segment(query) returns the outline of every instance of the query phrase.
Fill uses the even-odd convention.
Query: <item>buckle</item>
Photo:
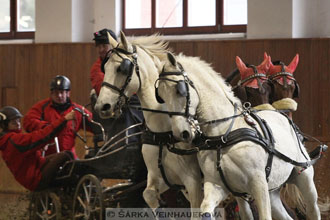
[[[221,136],[221,141],[224,143],[228,142],[227,141],[227,137],[223,136]]]

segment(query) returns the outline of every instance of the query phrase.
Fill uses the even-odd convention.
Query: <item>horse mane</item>
[[[167,53],[172,51],[168,47],[169,43],[163,40],[161,35],[158,33],[148,36],[143,36],[135,38],[130,41],[131,44],[136,46],[140,48],[146,52],[153,60],[153,61],[159,70],[162,66],[162,61],[167,58]]]
[[[159,33],[154,34],[149,36],[142,36],[134,39],[130,42],[133,46],[134,45],[138,46],[147,52],[148,54],[153,55],[159,57],[161,57],[167,54],[170,50],[168,47],[169,42],[164,41]]]
[[[216,72],[211,66],[211,64],[206,62],[198,57],[194,57],[186,56],[181,53],[177,56],[177,60],[186,68],[186,67],[190,68],[187,71],[189,77],[189,72],[195,72],[199,74],[195,74],[198,78],[198,80],[203,81],[207,82],[206,83],[212,84],[206,87],[211,88],[215,88],[220,87],[222,91],[224,91],[225,94],[228,99],[233,103],[241,103],[241,101],[236,97],[232,91],[232,87],[227,83],[226,83],[224,79],[221,75],[221,73]],[[211,78],[210,77],[214,80],[208,80],[208,82],[203,79],[207,78]],[[208,76],[205,75],[207,74]]]

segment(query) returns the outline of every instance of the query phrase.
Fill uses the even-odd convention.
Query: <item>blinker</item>
[[[184,97],[187,97],[187,88],[186,84],[183,80],[179,80],[181,81],[178,81],[176,87],[178,95],[179,94]]]
[[[118,71],[119,71],[126,75],[131,75],[133,71],[133,66],[134,66],[132,62],[128,59],[123,59],[123,60],[120,65]]]

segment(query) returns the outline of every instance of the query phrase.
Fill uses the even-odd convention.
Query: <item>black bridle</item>
[[[189,85],[195,90],[198,95],[198,92],[194,84],[189,78],[187,74],[184,70],[184,69],[180,63],[178,63],[178,68],[179,67],[180,71],[174,72],[165,72],[164,70],[159,74],[159,78],[155,81],[155,88],[158,81],[169,81],[177,84],[177,93],[182,96],[187,98],[186,99],[185,110],[184,112],[169,112],[167,113],[171,116],[170,117],[174,115],[177,116],[184,116],[188,121],[191,126],[198,132],[200,132],[200,128],[197,124],[196,121],[196,117],[195,113],[194,115],[189,112],[189,109],[191,102],[190,94]],[[166,77],[168,76],[183,76],[183,80],[176,80],[168,78]]]
[[[136,46],[132,44],[133,50],[133,52],[129,52],[125,50],[118,47],[118,46],[108,51],[107,54],[111,54],[114,53],[116,54],[123,60],[122,63],[125,62],[126,65],[132,65],[131,69],[127,74],[126,80],[121,88],[119,88],[107,82],[103,81],[101,85],[101,87],[105,86],[119,93],[118,101],[117,102],[114,108],[114,111],[119,110],[117,111],[121,112],[122,107],[128,103],[129,101],[129,97],[125,95],[125,91],[132,78],[134,68],[139,80],[139,87],[138,91],[141,87],[141,80],[139,68],[137,61],[137,57]],[[132,61],[128,59],[123,57],[120,53],[127,55],[131,55],[132,59]]]

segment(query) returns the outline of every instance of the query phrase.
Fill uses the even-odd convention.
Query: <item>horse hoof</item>
[[[203,213],[202,216],[202,220],[211,220],[211,213],[205,212],[207,213]]]

